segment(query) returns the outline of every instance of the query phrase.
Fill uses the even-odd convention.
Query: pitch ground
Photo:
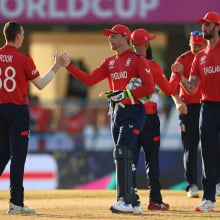
[[[180,191],[162,190],[162,193],[164,201],[170,204],[170,211],[148,211],[146,207],[148,202],[148,191],[144,190],[139,191],[143,213],[142,215],[124,214],[112,214],[109,210],[109,206],[115,202],[115,191],[103,190],[89,190],[84,191],[80,190],[62,190],[40,191],[37,190],[33,191],[25,191],[25,203],[29,206],[36,209],[36,215],[29,216],[25,215],[10,215],[6,214],[8,204],[9,192],[1,190],[0,193],[0,219],[3,220],[47,220],[72,219],[87,220],[96,219],[101,220],[106,219],[113,220],[124,219],[122,220],[136,219],[165,220],[209,220],[220,219],[220,197],[217,197],[216,206],[218,212],[195,212],[194,207],[201,203],[202,192],[200,190],[200,198],[191,199],[186,197],[185,191]]]

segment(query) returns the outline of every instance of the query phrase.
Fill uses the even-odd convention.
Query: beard
[[[212,33],[206,33],[208,34],[204,34],[204,39],[209,40],[213,38],[214,36],[214,34]]]
[[[215,27],[208,33],[204,33],[204,39],[209,40],[213,38],[214,36],[215,31],[214,33],[215,30]]]

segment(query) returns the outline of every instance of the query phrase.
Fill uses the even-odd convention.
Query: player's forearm
[[[85,84],[89,86],[91,86],[95,84],[104,79],[105,78],[99,77],[102,75],[94,72],[97,70],[95,70],[91,73],[89,74],[79,69],[75,66],[72,64],[70,65],[66,68],[70,73],[73,76]]]
[[[190,78],[189,81],[183,76],[181,78],[181,84],[185,91],[190,95],[192,95],[196,93],[198,84],[198,79],[194,77],[195,78]]]
[[[179,95],[173,95],[172,97],[174,102],[176,106],[177,111],[181,114],[187,114],[188,112],[187,105],[180,99]]]
[[[171,96],[175,104],[176,105],[181,104],[182,101],[181,100],[178,94],[174,95]]]
[[[169,96],[178,88],[181,76],[180,76],[177,74],[173,74],[173,77],[172,75],[170,81],[168,81],[166,77],[163,75],[162,75],[155,80],[156,83],[159,87],[165,94]]]
[[[56,72],[59,70],[60,66],[58,64],[54,63],[50,70],[46,73],[44,75],[40,76],[32,81],[32,82],[37,88],[41,90],[47,86],[51,81],[54,77]]]

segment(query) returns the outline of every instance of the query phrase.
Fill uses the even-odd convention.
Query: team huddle
[[[170,80],[167,80],[160,65],[153,60],[153,54],[150,41],[157,37],[143,29],[136,29],[132,33],[126,25],[117,24],[111,29],[105,29],[104,33],[108,38],[111,49],[115,51],[115,56],[107,58],[95,69],[91,73],[87,74],[72,64],[67,53],[56,53],[54,57],[54,63],[48,72],[41,76],[36,67],[31,57],[17,51],[22,45],[24,37],[24,31],[22,25],[14,21],[6,23],[4,27],[5,44],[0,50],[0,66],[1,70],[0,97],[0,175],[2,174],[9,160],[11,160],[10,175],[10,196],[8,214],[34,214],[36,210],[24,205],[24,192],[23,183],[24,167],[27,154],[30,124],[28,105],[28,88],[30,80],[39,89],[43,89],[53,78],[60,67],[66,68],[73,76],[87,85],[91,86],[103,80],[108,78],[109,91],[104,94],[109,102],[109,109],[112,137],[114,145],[113,156],[116,172],[116,203],[110,206],[110,210],[114,213],[123,213],[142,214],[141,201],[138,193],[136,179],[136,169],[139,158],[141,147],[144,149],[146,173],[148,178],[149,198],[148,210],[169,210],[169,205],[163,201],[161,192],[159,160],[160,138],[160,120],[158,114],[157,104],[161,90],[166,94],[172,97],[178,110],[182,141],[184,151],[183,155],[184,163],[185,177],[188,184],[186,191],[189,198],[198,197],[197,162],[197,154],[199,141],[201,136],[201,149],[203,174],[202,179],[203,192],[202,203],[195,207],[195,211],[216,211],[215,204],[215,197],[220,194],[219,190],[220,176],[217,172],[220,168],[219,158],[220,152],[220,146],[218,138],[220,133],[220,89],[220,15],[215,12],[208,12],[205,16],[197,21],[202,27],[202,31],[191,31],[190,36],[190,50],[181,55],[171,67],[172,73]]]

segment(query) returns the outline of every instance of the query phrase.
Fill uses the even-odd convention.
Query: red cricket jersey
[[[220,49],[220,39],[214,49],[209,48],[209,46],[206,47],[206,49],[200,52],[196,55],[192,65],[191,73],[190,74],[198,76],[201,80],[201,84],[202,102],[207,101],[220,102]]]
[[[28,92],[29,80],[33,80],[39,76],[39,72],[38,72],[34,63],[30,56],[25,55],[18,51],[16,47],[4,45],[0,50],[0,104],[6,103],[10,103],[20,105],[28,105]]]
[[[156,62],[149,60],[147,60],[149,63],[154,81],[159,87],[166,95],[171,95],[174,89],[179,85],[180,77],[178,74],[174,74],[174,75],[171,81],[169,82],[165,76],[163,71],[160,65]],[[156,103],[149,101],[149,102],[145,104],[146,112],[148,114],[153,114],[157,112],[157,103]]]
[[[142,86],[139,87],[131,91],[134,99],[135,104],[140,104],[137,98],[143,97],[153,93],[154,91],[154,84],[149,65],[146,61],[146,59],[141,56],[136,54],[130,48],[128,50],[121,54],[116,55],[108,58],[103,61],[101,65],[94,70],[89,74],[82,71],[73,65],[71,64],[67,69],[72,75],[84,83],[91,86],[107,78],[110,86],[110,90],[114,91],[121,90],[126,90],[126,86],[132,78],[140,78],[142,81]],[[127,105],[131,105],[131,99],[125,99],[122,103]]]
[[[201,96],[202,98],[201,91],[201,86],[199,85],[198,89],[194,95],[188,95],[184,89],[183,88],[181,84],[174,90],[173,95],[179,94],[180,99],[185,103],[187,104],[196,103],[200,103],[201,101]],[[184,53],[177,58],[176,62],[180,62],[184,67],[184,69],[183,76],[187,79],[189,79],[191,67],[194,57],[193,53],[190,51],[188,51]]]

